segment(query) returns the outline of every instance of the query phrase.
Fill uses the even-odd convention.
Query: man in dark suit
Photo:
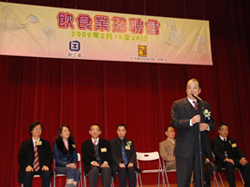
[[[32,187],[32,180],[34,175],[40,175],[42,179],[42,187],[49,187],[50,185],[50,181],[52,174],[51,164],[52,162],[52,154],[51,147],[49,142],[40,138],[43,128],[42,124],[38,121],[34,122],[30,125],[30,132],[32,136],[33,137],[22,143],[19,151],[18,160],[20,166],[18,174],[18,181],[24,184],[24,187]]]
[[[111,175],[111,170],[110,165],[111,161],[110,144],[108,140],[102,139],[98,137],[101,133],[101,129],[99,125],[97,124],[92,124],[89,129],[89,134],[91,135],[91,139],[88,140],[82,143],[82,159],[84,163],[84,171],[86,176],[88,176],[89,180],[89,186],[92,187],[96,187],[99,177],[99,173],[101,173],[101,177],[103,186],[106,187],[110,187]]]
[[[112,164],[111,166],[113,174],[116,182],[116,172],[118,172],[119,180],[119,186],[122,187],[126,187],[127,185],[127,178],[128,176],[129,183],[129,187],[135,187],[136,179],[135,168],[136,170],[136,154],[134,145],[133,141],[125,137],[127,131],[127,127],[123,124],[119,124],[116,129],[116,131],[118,136],[115,138],[110,140],[111,150],[112,160]]]
[[[204,173],[204,166],[206,157],[211,158],[211,151],[209,138],[208,133],[215,128],[215,123],[213,118],[211,114],[211,109],[209,103],[202,101],[200,104],[193,95],[194,94],[198,96],[201,92],[201,87],[199,81],[196,79],[190,79],[187,83],[186,87],[186,91],[187,97],[180,100],[174,102],[172,107],[171,114],[171,126],[177,130],[175,148],[174,153],[176,157],[177,179],[178,187],[185,187],[189,186],[192,172],[194,169],[194,182],[196,187],[201,186],[204,181],[201,181],[201,172]],[[202,157],[201,163],[200,161],[199,143],[198,138],[199,132],[201,139],[201,145]],[[200,162],[202,165],[200,168]]]
[[[230,185],[230,187],[235,187],[235,178],[234,173],[235,167],[239,169],[243,173],[245,181],[245,186],[248,187],[250,186],[250,164],[249,164],[240,148],[237,145],[235,139],[228,137],[228,125],[224,123],[222,123],[218,126],[218,130],[219,136],[211,140],[211,144],[213,152],[214,152],[215,156],[216,165],[218,166],[218,171],[221,172],[221,169],[224,168],[227,176],[227,179]]]

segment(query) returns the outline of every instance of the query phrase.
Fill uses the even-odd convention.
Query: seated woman
[[[59,129],[58,130],[57,135],[54,140],[53,146],[53,150],[56,168],[55,166],[55,170],[56,174],[63,174],[67,176],[66,183],[66,187],[75,187],[79,181],[80,177],[80,172],[78,168],[77,167],[77,156],[76,147],[73,136],[72,136],[70,132],[70,128],[66,125],[60,125]]]

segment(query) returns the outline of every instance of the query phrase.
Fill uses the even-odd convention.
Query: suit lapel
[[[183,103],[184,107],[184,109],[185,109],[187,114],[189,115],[190,119],[194,116],[196,115],[196,111],[192,105],[190,103],[186,97]]]
[[[32,138],[31,138],[28,143],[29,148],[30,148],[33,160],[34,160],[34,148]]]
[[[89,149],[93,155],[94,153],[95,155],[94,145],[95,144],[93,144],[91,139],[89,139],[88,142]],[[100,143],[100,142],[99,141],[99,143]]]

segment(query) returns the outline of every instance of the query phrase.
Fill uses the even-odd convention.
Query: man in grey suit
[[[173,127],[169,126],[168,125],[165,129],[165,133],[167,137],[166,140],[163,141],[159,143],[159,151],[161,156],[164,161],[165,159],[166,164],[166,168],[167,170],[176,169],[176,165],[174,153],[175,139],[174,140],[175,134],[175,129]]]
[[[194,93],[197,97],[201,92],[201,87],[199,81],[196,79],[191,79],[187,82],[186,89],[186,93],[187,97],[176,101],[173,103],[171,113],[171,126],[177,130],[175,148],[174,153],[176,157],[177,179],[178,187],[185,187],[189,186],[192,172],[194,169],[194,182],[196,187],[201,186],[204,181],[201,181],[201,170],[199,169],[203,167],[202,172],[204,172],[204,163],[207,156],[211,161],[211,150],[209,138],[208,133],[215,128],[215,123],[213,118],[211,114],[211,109],[209,103],[202,101],[200,104],[193,95]],[[198,138],[199,132],[201,136],[201,145],[202,159],[200,163],[200,161],[199,143]],[[201,162],[202,166],[200,167]]]

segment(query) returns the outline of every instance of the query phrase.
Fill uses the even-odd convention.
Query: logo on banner
[[[147,46],[145,45],[138,45],[138,56],[147,57]]]
[[[74,41],[70,41],[69,43],[69,47],[70,51],[80,51],[80,42],[75,40]]]

